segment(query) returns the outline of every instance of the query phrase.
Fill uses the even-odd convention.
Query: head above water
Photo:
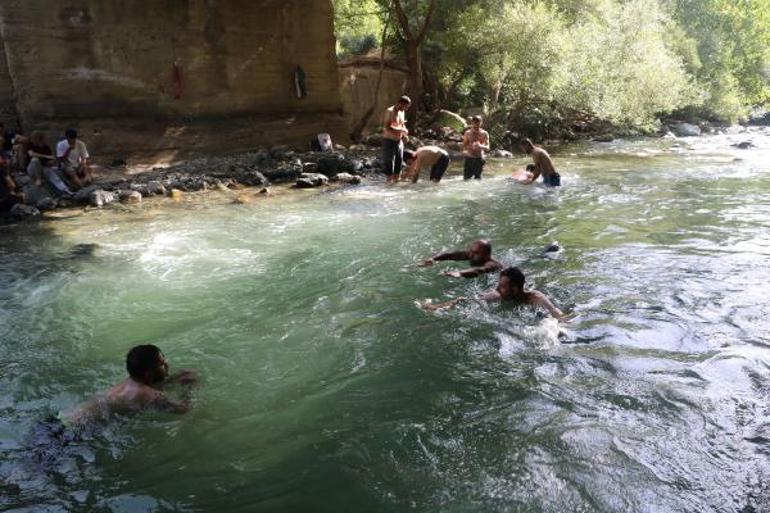
[[[77,132],[74,128],[70,128],[65,131],[65,139],[72,144],[77,140],[78,136]]]
[[[416,157],[416,151],[405,149],[403,153],[403,159],[406,164],[411,164],[412,162]]]
[[[521,270],[516,267],[509,267],[500,272],[497,290],[502,299],[512,299],[519,295],[524,291],[525,277]]]
[[[475,115],[470,118],[471,126],[474,128],[479,128],[481,127],[483,123],[483,119],[479,115]]]
[[[407,110],[410,106],[411,104],[411,100],[409,96],[404,95],[403,97],[402,95],[396,105],[400,110]]]
[[[535,146],[531,139],[527,138],[525,138],[519,142],[520,146],[525,153],[530,153],[534,150]]]
[[[136,381],[149,385],[161,382],[165,380],[168,374],[168,367],[163,354],[157,346],[149,344],[133,347],[128,353],[126,359],[126,368],[131,378]]]
[[[469,258],[471,265],[477,266],[485,264],[491,259],[492,251],[492,245],[487,239],[481,239],[474,242],[470,247],[468,251],[470,258]]]

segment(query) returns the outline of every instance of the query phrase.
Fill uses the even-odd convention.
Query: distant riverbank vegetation
[[[733,123],[770,107],[770,0],[334,0],[339,56],[367,53],[382,46],[404,63],[409,79],[408,89],[419,109],[430,113],[442,108],[457,111],[482,108],[500,125],[544,135],[560,135],[559,131],[602,126],[647,131],[656,131],[662,118]]]

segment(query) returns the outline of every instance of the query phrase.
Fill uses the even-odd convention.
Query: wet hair
[[[68,139],[77,139],[78,135],[77,131],[73,128],[70,128],[65,131],[65,138]]]
[[[517,267],[509,267],[500,272],[501,277],[505,276],[510,280],[511,284],[521,289],[525,288],[524,287],[525,281],[525,277],[521,270]]]
[[[470,118],[471,122],[477,122],[481,123],[482,121],[482,120],[481,116],[475,115]]]
[[[410,161],[416,158],[416,151],[405,149],[403,152],[403,159],[406,163],[406,161]]]
[[[142,379],[147,372],[156,368],[161,355],[161,350],[155,345],[147,344],[149,345],[141,345],[133,347],[128,353],[126,357],[126,369],[131,377],[137,379]]]
[[[537,167],[533,164],[528,164],[526,167],[526,171],[530,172],[534,172],[536,168]]]
[[[411,98],[408,96],[404,95],[400,97],[399,102],[399,103],[410,104],[412,103]]]
[[[492,246],[489,240],[484,239],[480,239],[474,244],[477,244],[484,250],[486,254],[491,256],[492,252]]]
[[[534,148],[535,146],[531,139],[529,138],[525,138],[520,141],[520,145],[529,147]]]

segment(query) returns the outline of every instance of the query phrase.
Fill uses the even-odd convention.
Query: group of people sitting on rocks
[[[0,122],[0,184],[0,211],[8,210],[17,204],[26,202],[30,200],[23,190],[23,186],[28,184],[36,189],[45,188],[59,196],[72,196],[74,192],[93,182],[92,170],[89,164],[90,156],[85,143],[79,139],[76,129],[67,129],[62,140],[57,143],[55,153],[47,143],[42,132],[33,132],[29,137],[8,129]]]
[[[422,146],[413,151],[404,148],[409,136],[405,114],[411,105],[411,99],[407,96],[402,96],[397,103],[387,108],[383,116],[383,170],[387,177],[387,183],[393,183],[403,180],[418,181],[420,171],[430,168],[430,180],[435,183],[440,182],[450,163],[449,153],[443,148],[433,145]],[[483,121],[480,116],[473,116],[464,131],[462,141],[462,147],[464,158],[464,180],[481,179],[486,161],[486,153],[491,149],[489,133],[482,128]],[[524,170],[514,173],[514,179],[521,184],[530,184],[542,176],[544,184],[548,186],[561,186],[561,178],[546,150],[535,145],[528,137],[519,142],[522,150],[532,156],[533,162]],[[402,170],[404,163],[408,167],[403,173]]]

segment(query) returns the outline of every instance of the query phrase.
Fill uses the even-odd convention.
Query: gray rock
[[[298,188],[312,188],[327,185],[329,180],[327,176],[319,173],[303,173],[297,180],[295,187]]]
[[[139,191],[133,190],[121,190],[118,195],[121,202],[126,203],[140,203],[142,200],[142,195]]]
[[[303,165],[303,172],[308,173],[314,173],[319,172],[319,164],[316,162],[305,162]]]
[[[701,135],[701,130],[698,126],[688,123],[679,123],[671,127],[671,129],[676,136],[681,137],[695,137]]]
[[[317,163],[317,172],[329,177],[336,175],[340,170],[341,166],[343,165],[344,159],[341,155],[334,155],[320,158]]]
[[[288,146],[283,145],[277,146],[270,148],[269,152],[271,157],[275,159],[281,159],[286,157],[289,152]]]
[[[85,203],[89,202],[92,193],[97,190],[97,185],[91,185],[81,189],[76,192],[73,199],[79,203]]]
[[[248,186],[261,186],[268,185],[268,180],[261,172],[254,170],[247,172],[239,177],[241,183]]]
[[[491,151],[490,154],[491,157],[496,158],[511,159],[513,158],[513,154],[509,151],[500,149],[496,149]]]
[[[754,144],[750,141],[742,141],[742,142],[730,145],[733,147],[740,149],[749,149],[754,147]]]
[[[146,184],[146,195],[156,195],[165,196],[167,193],[166,187],[162,183],[158,181],[151,181]],[[142,194],[145,195],[145,193]]]
[[[49,196],[42,198],[36,202],[36,208],[41,211],[50,210],[55,209],[58,205],[57,200]]]
[[[334,177],[330,178],[332,182],[349,184],[355,185],[360,184],[362,180],[360,176],[353,175],[349,173],[343,173],[345,172],[336,174]]]
[[[21,204],[16,204],[10,209],[10,214],[13,219],[18,221],[39,218],[41,215],[40,211],[35,207],[29,205]]]
[[[114,203],[116,200],[115,194],[111,192],[105,191],[100,189],[92,192],[89,198],[89,202],[91,206],[98,207],[102,207]]]

